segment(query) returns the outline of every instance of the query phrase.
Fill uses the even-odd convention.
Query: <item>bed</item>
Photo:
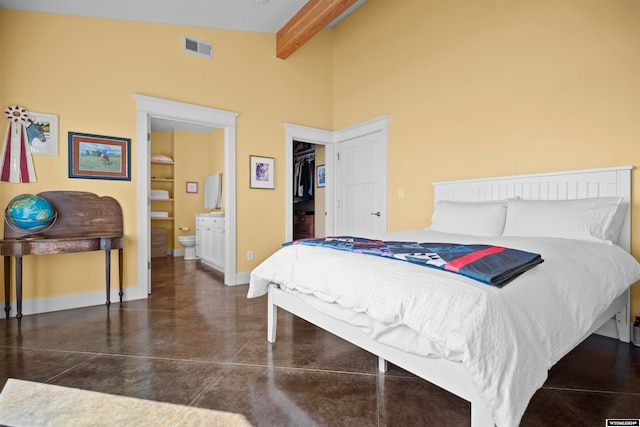
[[[252,271],[248,298],[268,294],[268,341],[275,342],[278,306],[378,356],[380,372],[386,372],[388,361],[470,402],[472,426],[517,426],[531,397],[544,382],[548,369],[594,331],[629,343],[630,333],[630,286],[640,278],[640,266],[630,254],[631,167],[609,168],[434,183],[434,213],[432,227],[373,237],[384,239],[498,245],[542,254],[545,261],[500,288],[483,284],[463,276],[399,261],[302,245],[289,245],[279,250]],[[567,223],[544,224],[557,218],[559,213],[572,216]],[[496,214],[505,215],[502,225],[496,219]],[[544,215],[552,211],[551,220]],[[542,223],[546,228],[538,235]]]

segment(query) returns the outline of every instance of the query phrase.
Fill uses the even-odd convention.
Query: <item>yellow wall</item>
[[[391,231],[428,225],[432,211],[432,181],[625,165],[640,167],[640,2],[636,0],[521,0],[432,1],[408,0],[397,2],[370,0],[334,30],[334,128],[338,129],[389,113],[389,226]],[[633,172],[633,230],[640,224],[640,169]],[[640,285],[634,285],[631,311],[640,315]],[[636,231],[632,243],[632,254],[640,257],[640,240]],[[396,198],[399,189],[404,189],[404,199]]]
[[[224,178],[224,132],[221,128],[208,133],[189,132],[176,130],[174,134],[175,170],[175,238],[172,246],[177,249],[183,249],[177,240],[177,236],[188,235],[195,235],[195,214],[211,211],[204,208],[204,182],[206,176],[216,173],[222,173]],[[196,182],[198,187],[197,193],[186,193],[186,182]],[[180,230],[186,227],[190,230]]]
[[[217,209],[205,210],[206,211],[211,211],[215,212],[220,211],[225,211],[225,203],[226,197],[224,187],[225,189],[225,178],[226,180],[224,162],[224,129],[214,129],[208,134],[209,154],[210,159],[209,166],[204,176],[219,173],[223,174],[222,175],[221,185],[222,183],[221,201],[222,207]]]
[[[147,95],[237,112],[237,254],[254,251],[254,262],[238,255],[238,272],[248,272],[277,248],[285,238],[285,167],[276,167],[276,190],[249,190],[249,155],[259,155],[283,159],[285,155],[285,121],[329,130],[332,126],[332,66],[330,33],[321,34],[285,62],[275,57],[275,35],[267,34],[81,17],[0,9],[0,57],[4,59],[0,82],[0,106],[18,104],[32,111],[59,115],[60,156],[33,156],[38,182],[30,184],[0,183],[0,205],[5,205],[14,195],[49,190],[82,190],[115,197],[123,207],[125,238],[125,286],[137,286],[137,232],[136,105],[134,93]],[[103,290],[104,254],[92,253],[31,257],[25,260],[24,299]],[[131,181],[68,179],[67,136],[69,131],[131,138]],[[214,60],[183,52],[182,46],[184,34],[214,43]]]

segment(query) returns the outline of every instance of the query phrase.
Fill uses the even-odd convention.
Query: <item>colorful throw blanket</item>
[[[489,285],[501,287],[508,283],[524,272],[543,262],[541,255],[514,249],[496,246],[475,244],[435,243],[425,243],[394,241],[382,241],[350,236],[336,236],[330,237],[297,240],[284,245],[296,244],[316,246],[401,260],[425,266],[444,270],[463,275]]]

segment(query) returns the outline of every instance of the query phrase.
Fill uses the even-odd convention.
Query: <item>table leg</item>
[[[111,269],[111,250],[106,248],[105,253],[106,275],[106,304],[108,308],[110,305],[110,291]]]
[[[22,256],[15,256],[16,264],[16,297],[17,313],[16,317],[20,325],[21,317],[23,317],[22,312]]]
[[[4,279],[5,301],[5,308],[6,318],[8,319],[10,315],[10,297],[11,291],[10,293],[11,285],[11,256],[4,256]]]
[[[120,303],[122,303],[123,299],[123,248],[120,248],[119,251],[119,291]]]

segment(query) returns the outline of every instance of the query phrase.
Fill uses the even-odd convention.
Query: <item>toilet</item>
[[[184,260],[197,260],[196,253],[196,238],[194,234],[189,236],[179,236],[178,239],[179,243],[183,245],[185,249],[184,256]]]

